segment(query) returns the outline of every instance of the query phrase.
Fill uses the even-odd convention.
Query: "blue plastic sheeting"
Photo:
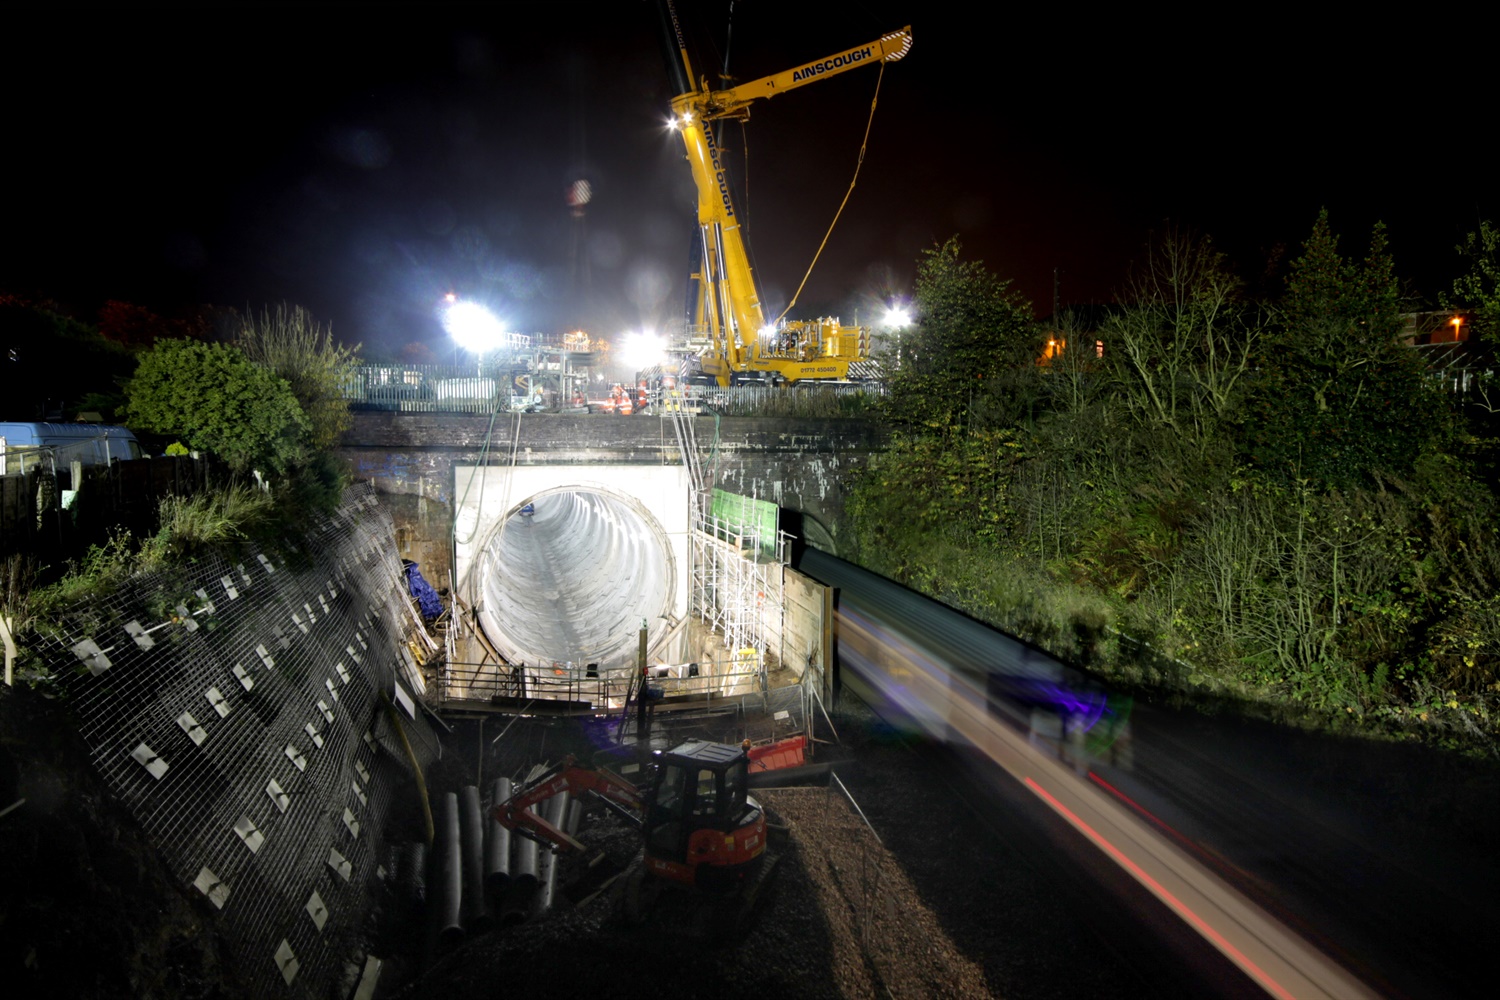
[[[424,620],[432,621],[442,613],[442,605],[438,594],[422,575],[416,562],[405,562],[405,571],[410,594],[417,600]]]

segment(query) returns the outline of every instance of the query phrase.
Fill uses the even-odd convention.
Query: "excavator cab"
[[[748,756],[743,747],[690,740],[667,752],[657,752],[644,810],[645,857],[648,870],[669,880],[711,890],[728,890],[743,879],[766,849],[765,817],[758,803],[747,794]]]

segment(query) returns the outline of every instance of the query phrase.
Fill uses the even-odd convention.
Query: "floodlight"
[[[506,343],[506,334],[503,324],[489,309],[477,303],[466,301],[454,301],[445,310],[443,320],[445,328],[458,346],[475,354],[482,354],[499,349]]]
[[[665,357],[665,342],[663,338],[651,331],[626,332],[622,337],[618,356],[628,369],[637,370],[661,363]]]
[[[883,321],[883,325],[893,328],[903,328],[912,324],[911,312],[906,306],[893,305],[887,308]]]

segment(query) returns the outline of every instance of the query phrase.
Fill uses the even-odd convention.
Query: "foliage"
[[[856,522],[864,527],[863,546],[873,549],[884,549],[911,524],[926,533],[987,546],[995,544],[1010,528],[1014,515],[1009,503],[1010,475],[1024,448],[1015,432],[1001,430],[964,432],[955,428],[949,435],[897,436],[885,454],[873,461],[855,495]]]
[[[237,472],[244,473],[256,469],[283,474],[307,459],[309,448],[309,424],[288,382],[253,362],[233,346],[184,340],[162,340],[143,356],[129,387],[128,413],[135,426],[147,431],[179,437],[192,448],[215,453]]]
[[[915,300],[917,321],[902,339],[900,363],[888,379],[887,415],[899,424],[907,427],[980,425],[1005,421],[1023,401],[1015,392],[1026,383],[1032,362],[1040,353],[1041,337],[1033,322],[1029,303],[979,261],[963,259],[959,241],[955,238],[925,251],[918,267]]]
[[[98,330],[105,339],[133,350],[149,348],[160,338],[202,339],[208,331],[208,319],[202,312],[172,319],[161,316],[139,304],[110,299],[100,309],[98,315]]]
[[[855,478],[845,503],[851,524],[847,556],[1067,656],[1136,682],[1180,684],[1316,713],[1331,725],[1437,725],[1474,728],[1500,684],[1500,493],[1481,465],[1496,439],[1456,433],[1457,400],[1444,396],[1405,343],[1393,263],[1378,225],[1362,260],[1345,257],[1325,213],[1317,218],[1277,300],[1254,301],[1210,241],[1170,232],[1152,242],[1120,301],[1093,320],[1057,316],[1044,357],[1004,283],[962,258],[951,241],[922,260],[924,316],[890,385],[891,446]],[[1470,275],[1454,285],[1468,309],[1500,303],[1500,234],[1486,225],[1468,241]]]
[[[1471,432],[1483,440],[1492,453],[1500,446],[1500,378],[1495,372],[1494,357],[1500,345],[1500,230],[1486,220],[1456,248],[1466,262],[1466,270],[1455,279],[1451,295],[1444,295],[1441,300],[1445,307],[1463,311],[1470,330],[1468,384],[1465,402]],[[1492,480],[1500,480],[1500,470],[1492,454],[1490,458]]]
[[[275,505],[270,493],[257,488],[232,484],[224,488],[187,497],[167,496],[160,501],[158,513],[160,528],[142,547],[137,562],[136,571],[149,571],[174,561],[190,558],[204,550],[227,550],[249,539],[272,520]]]
[[[34,593],[31,608],[34,617],[45,618],[57,610],[108,595],[133,572],[135,547],[131,536],[122,530],[110,536],[104,544],[91,546],[82,559],[72,565],[67,573],[57,582]]]
[[[1126,307],[1109,315],[1099,331],[1109,346],[1109,368],[1121,391],[1120,398],[1144,424],[1162,427],[1182,437],[1189,447],[1204,449],[1215,439],[1219,423],[1235,410],[1251,368],[1252,354],[1265,329],[1263,313],[1242,299],[1242,283],[1229,271],[1225,259],[1208,238],[1171,230],[1148,244],[1145,260],[1128,287]]]
[[[1500,342],[1500,230],[1487,220],[1482,222],[1478,231],[1468,233],[1463,243],[1456,248],[1468,263],[1468,269],[1455,280],[1451,296],[1444,299],[1445,305],[1471,311],[1469,318],[1474,332],[1491,344]]]
[[[1382,226],[1375,226],[1367,259],[1359,265],[1341,256],[1325,210],[1321,213],[1288,278],[1281,328],[1268,344],[1246,420],[1249,455],[1262,468],[1340,488],[1370,482],[1370,473],[1380,470],[1407,475],[1420,454],[1448,432],[1448,411],[1424,375],[1420,359],[1397,339],[1402,328],[1395,277]]]
[[[0,402],[0,419],[40,419],[59,405],[69,418],[82,409],[111,409],[122,381],[129,378],[135,366],[135,358],[128,349],[104,339],[95,329],[44,306],[0,295],[0,359],[6,363],[5,393]]]
[[[342,390],[357,359],[358,347],[348,348],[334,342],[331,330],[318,324],[306,309],[283,304],[274,310],[266,309],[258,316],[234,317],[238,332],[236,344],[249,360],[273,372],[288,384],[308,422],[308,446],[320,453],[333,448],[350,425],[348,406]]]
[[[257,488],[233,484],[187,497],[167,496],[158,505],[159,528],[155,534],[139,540],[121,530],[111,535],[103,544],[91,546],[82,559],[72,564],[56,582],[44,587],[35,587],[36,571],[12,562],[8,574],[25,582],[25,588],[11,588],[6,607],[25,607],[28,617],[39,618],[113,592],[126,579],[137,574],[161,571],[209,551],[234,552],[243,543],[275,526],[276,505],[270,494]],[[23,590],[27,601],[21,602],[15,595]]]

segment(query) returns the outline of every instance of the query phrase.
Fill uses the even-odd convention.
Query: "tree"
[[[1129,285],[1125,307],[1108,317],[1102,328],[1117,381],[1123,389],[1122,399],[1137,419],[1148,425],[1168,429],[1202,450],[1212,438],[1218,425],[1238,407],[1243,382],[1251,367],[1254,350],[1263,332],[1263,316],[1242,299],[1242,285],[1208,238],[1170,230],[1147,244],[1145,261]]]
[[[1324,210],[1289,273],[1279,332],[1267,344],[1246,426],[1249,453],[1260,465],[1320,484],[1342,486],[1369,482],[1373,473],[1409,474],[1419,455],[1447,431],[1447,411],[1423,371],[1421,360],[1398,340],[1403,327],[1393,263],[1387,249],[1384,226],[1376,224],[1366,259],[1359,264],[1342,256]]]
[[[1457,250],[1468,262],[1468,270],[1455,280],[1451,296],[1441,296],[1444,307],[1467,311],[1473,345],[1478,349],[1481,360],[1469,374],[1467,402],[1485,415],[1483,436],[1493,437],[1493,418],[1500,413],[1500,380],[1494,373],[1493,356],[1500,343],[1500,230],[1485,220],[1477,232],[1470,232]]]
[[[1014,407],[1013,396],[1039,355],[1041,338],[1032,318],[1030,305],[1006,281],[993,274],[979,261],[963,259],[960,241],[955,238],[925,251],[918,267],[915,302],[918,319],[908,335],[903,338],[901,364],[889,379],[888,413],[899,423],[929,427],[995,425]]]
[[[259,316],[235,317],[238,330],[237,345],[248,359],[275,373],[289,385],[308,421],[310,448],[319,453],[332,449],[350,425],[348,406],[343,390],[352,369],[358,348],[349,348],[335,343],[330,329],[320,326],[304,308],[282,304],[274,310],[266,309]]]
[[[105,339],[92,327],[56,312],[51,306],[0,295],[0,361],[4,366],[5,385],[0,393],[0,419],[55,419],[59,409],[68,419],[80,409],[111,409],[121,386],[135,368],[135,358],[126,348]]]
[[[142,430],[177,436],[193,448],[219,455],[236,473],[257,469],[284,475],[309,458],[310,423],[289,383],[268,369],[250,361],[239,349],[226,345],[183,340],[164,340],[143,355],[128,388],[128,410],[133,425]]]
[[[163,317],[138,304],[117,300],[108,300],[98,311],[98,330],[105,339],[133,350],[149,348],[158,338],[203,339],[210,326],[207,306],[172,318]]]
[[[1474,333],[1492,344],[1500,340],[1500,231],[1485,219],[1477,232],[1470,232],[1457,250],[1468,262],[1469,270],[1455,280],[1451,299],[1445,296],[1443,304],[1472,312],[1469,318]]]

